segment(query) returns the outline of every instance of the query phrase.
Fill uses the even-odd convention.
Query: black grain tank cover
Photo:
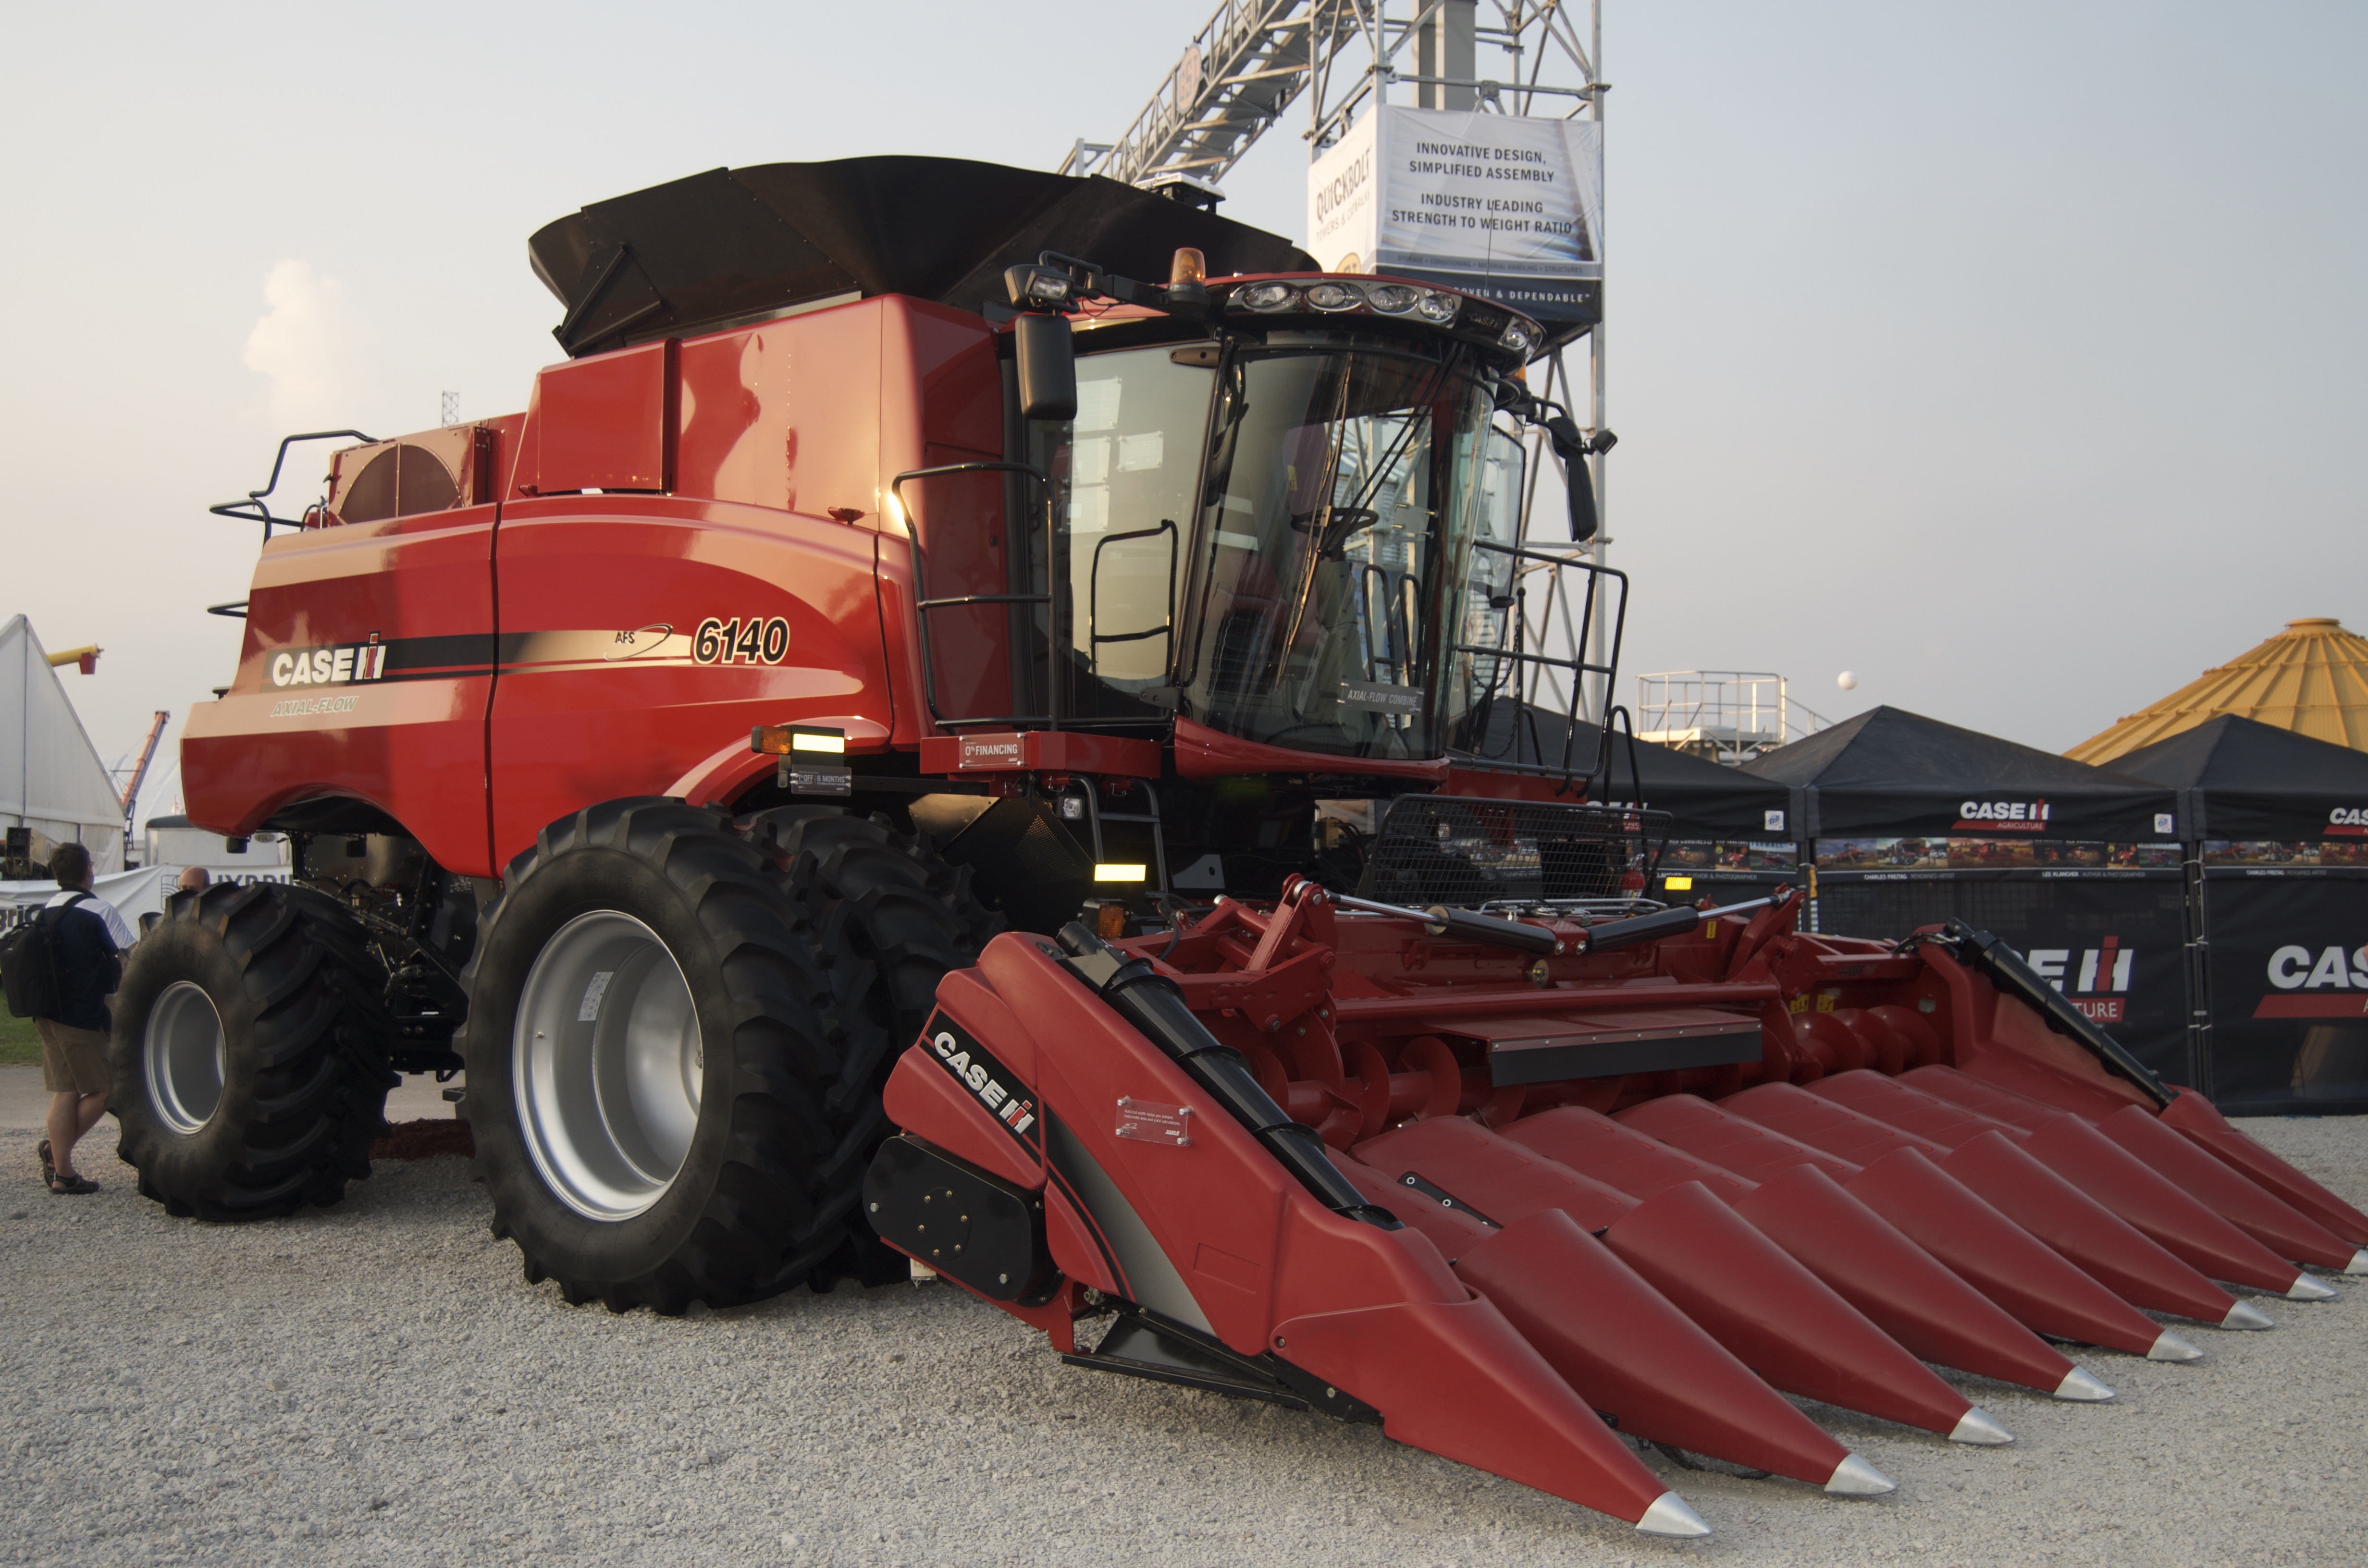
[[[1079,178],[947,157],[880,156],[713,170],[593,204],[535,233],[528,243],[533,270],[567,309],[554,335],[571,357],[714,329],[838,296],[901,293],[971,311],[1003,302],[1001,272],[1049,249],[1088,258],[1121,275],[1163,283],[1177,247],[1202,250],[1211,275],[1317,270],[1315,260],[1281,237],[1104,177]]]

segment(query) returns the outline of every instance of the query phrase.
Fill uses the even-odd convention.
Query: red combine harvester
[[[190,718],[182,756],[189,814],[225,835],[285,834],[295,881],[183,893],[128,963],[114,1048],[124,1157],[172,1213],[233,1221],[333,1201],[360,1176],[398,1072],[458,1073],[495,1226],[568,1301],[666,1312],[927,1267],[1045,1332],[1065,1361],[1318,1410],[1673,1536],[1706,1530],[1623,1437],[1854,1494],[1891,1489],[1783,1393],[1983,1445],[2011,1437],[1929,1363],[2077,1401],[2112,1396],[2058,1341],[2170,1360],[2198,1354],[2152,1312],[2225,1329],[2270,1326],[2243,1292],[2331,1297],[2307,1268],[2359,1271],[2368,1220],[2138,1063],[1997,941],[1957,926],[1877,943],[1804,934],[1797,892],[1725,910],[1643,900],[1666,819],[1600,803],[1604,767],[1488,771],[1468,760],[1488,732],[1615,720],[1578,710],[1589,628],[1537,636],[1537,605],[1621,605],[1624,583],[1520,538],[1521,421],[1573,460],[1601,446],[1521,380],[1547,335],[1502,305],[1424,284],[1320,272],[1283,241],[1131,187],[939,159],[876,159],[714,172],[594,206],[534,235],[531,258],[566,312],[524,413],[336,450],[319,504],[281,519],[262,493],[221,509],[265,522],[234,683]]]

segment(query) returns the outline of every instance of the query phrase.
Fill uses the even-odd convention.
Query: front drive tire
[[[833,1095],[847,1062],[877,1056],[868,1021],[837,1016],[804,909],[726,814],[663,797],[597,804],[552,824],[509,867],[466,974],[471,1006],[462,1040],[477,1170],[495,1204],[494,1230],[518,1244],[529,1281],[555,1278],[567,1301],[680,1313],[696,1299],[720,1307],[762,1298],[802,1281],[848,1241],[864,1165],[885,1127],[877,1095]]]
[[[140,1190],[176,1215],[233,1222],[285,1215],[304,1202],[325,1206],[342,1197],[347,1181],[369,1176],[369,1145],[383,1130],[384,1094],[397,1081],[383,1054],[379,1005],[386,976],[369,952],[359,923],[336,901],[311,888],[261,882],[176,893],[164,920],[140,940],[127,961],[114,1006],[109,1106],[120,1120],[119,1156],[137,1169]]]

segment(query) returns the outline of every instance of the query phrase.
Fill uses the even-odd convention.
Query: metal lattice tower
[[[1058,167],[1062,174],[1103,176],[1150,189],[1189,185],[1213,198],[1217,182],[1304,97],[1309,111],[1304,136],[1311,161],[1370,108],[1391,101],[1392,88],[1410,90],[1414,108],[1601,119],[1609,84],[1601,78],[1601,0],[1577,5],[1560,0],[1224,0],[1125,132],[1112,143],[1076,142]],[[1605,331],[1600,322],[1589,331],[1583,425],[1592,431],[1605,427]],[[1611,540],[1603,454],[1588,460],[1603,531],[1577,554],[1603,564]],[[1563,351],[1557,349],[1546,369],[1541,392],[1579,410],[1581,400]],[[1532,437],[1524,516],[1533,515],[1536,483],[1549,462],[1569,482],[1543,437]],[[1608,662],[1607,618],[1598,615],[1591,660]],[[1590,707],[1604,711],[1612,699],[1608,687],[1591,694]]]
[[[1386,101],[1392,85],[1411,86],[1417,107],[1491,110],[1516,115],[1600,113],[1600,0],[1586,7],[1587,35],[1582,38],[1565,0],[1224,0],[1122,136],[1112,143],[1076,142],[1058,172],[1099,175],[1149,187],[1180,176],[1214,185],[1304,94],[1308,99],[1310,156],[1326,147],[1367,106]],[[1502,65],[1501,75],[1475,74],[1481,64]]]

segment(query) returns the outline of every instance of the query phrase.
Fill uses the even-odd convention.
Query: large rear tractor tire
[[[115,1003],[110,1099],[120,1124],[119,1156],[138,1170],[139,1189],[175,1214],[226,1222],[282,1216],[304,1203],[334,1204],[348,1181],[370,1175],[369,1146],[383,1131],[384,1095],[398,1080],[385,1059],[381,1004],[387,978],[368,949],[360,924],[336,900],[310,888],[261,882],[177,893],[164,920],[140,940],[127,961]]]
[[[770,809],[740,819],[740,827],[763,847],[833,936],[826,948],[850,952],[870,968],[834,971],[834,986],[844,1006],[857,1006],[887,1035],[884,1044],[890,1058],[913,1042],[933,1008],[937,984],[947,971],[973,963],[985,942],[1005,926],[1004,916],[988,911],[972,891],[972,870],[947,864],[924,836],[902,835],[883,816],[857,817],[836,806],[801,805]]]
[[[895,1058],[916,1039],[934,1006],[937,983],[949,971],[973,963],[983,945],[1005,925],[971,892],[971,869],[951,867],[923,836],[903,835],[882,816],[860,817],[832,806],[793,804],[741,817],[738,824],[781,875],[817,924],[817,949],[848,1048],[839,1076],[825,1096],[828,1108],[876,1107]],[[872,1286],[908,1276],[908,1260],[879,1242],[858,1212],[844,1244],[817,1266],[811,1281],[818,1290],[845,1276]],[[873,1119],[862,1153],[863,1166],[890,1131],[883,1116]]]
[[[494,1200],[494,1231],[518,1244],[529,1281],[555,1278],[567,1301],[678,1314],[696,1300],[719,1307],[759,1299],[807,1279],[848,1244],[866,1162],[884,1126],[877,1094],[847,1093],[848,1065],[877,1052],[867,1020],[842,1018],[827,980],[826,937],[771,860],[726,814],[666,797],[606,801],[553,824],[507,868],[503,892],[485,914],[469,971],[470,1010],[462,1039],[476,1170]]]

